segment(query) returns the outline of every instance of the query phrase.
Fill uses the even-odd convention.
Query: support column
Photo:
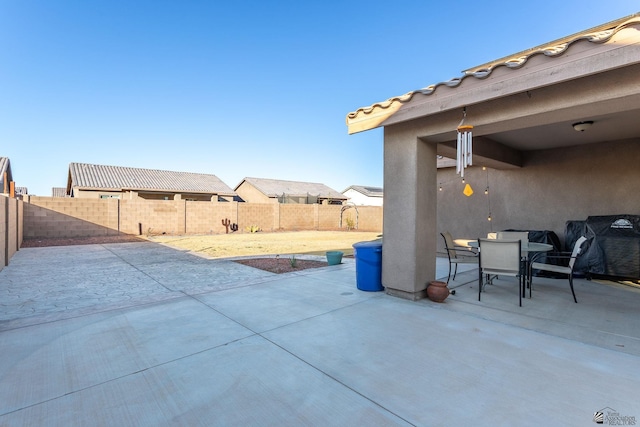
[[[436,268],[437,222],[437,147],[435,143],[429,143],[419,140],[409,126],[396,125],[384,128],[384,186],[385,198],[383,210],[383,219],[382,283],[388,294],[412,300],[426,298],[426,287],[429,282],[435,280]]]

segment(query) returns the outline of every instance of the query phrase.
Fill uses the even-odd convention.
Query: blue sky
[[[245,176],[325,183],[339,192],[351,185],[383,186],[382,132],[378,129],[348,136],[345,115],[359,108],[461,75],[461,71],[639,11],[636,0],[563,2],[541,0],[536,2],[470,1],[447,2],[402,0],[392,1],[306,1],[100,0],[0,0],[0,156],[9,157],[16,185],[27,187],[30,194],[50,196],[52,187],[65,187],[69,163],[76,162],[215,174],[233,189]]]

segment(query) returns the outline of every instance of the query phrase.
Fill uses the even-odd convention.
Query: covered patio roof
[[[634,150],[631,158],[620,159],[626,181],[633,182],[636,178],[628,161],[635,155],[640,129],[640,12],[465,71],[461,77],[426,87],[349,113],[346,118],[349,134],[384,127],[384,186],[387,193],[384,206],[382,281],[387,293],[409,299],[423,299],[427,284],[435,278],[435,262],[439,223],[457,227],[456,233],[472,233],[472,237],[482,236],[488,216],[476,215],[478,204],[454,205],[449,198],[448,215],[455,216],[455,206],[460,208],[459,223],[453,224],[442,220],[443,212],[439,216],[437,183],[439,175],[437,157],[456,158],[457,127],[465,116],[464,125],[473,125],[473,167],[481,166],[501,171],[500,191],[502,222],[491,227],[560,230],[567,220],[589,215],[593,210],[589,199],[593,191],[584,185],[563,194],[574,198],[570,209],[563,209],[563,200],[556,199],[542,184],[526,186],[536,200],[534,204],[522,199],[522,187],[508,187],[517,176],[520,184],[543,177],[549,182],[558,182],[557,169],[535,169],[534,176],[528,171],[532,159],[544,157],[543,162],[554,162],[555,154],[544,155],[543,150],[576,148],[588,144],[615,142],[619,150],[622,144]],[[572,169],[573,182],[585,182],[587,169]],[[593,124],[587,131],[577,132],[572,125],[587,121]],[[617,180],[608,174],[606,188],[598,188],[606,195]],[[630,205],[621,201],[607,205],[607,209],[627,209]],[[575,204],[577,194],[581,194],[585,203]],[[608,171],[615,169],[609,158]],[[629,198],[620,191],[620,200]],[[564,163],[557,167],[564,170],[568,164]]]
[[[438,155],[455,158],[455,131],[465,108],[467,112],[466,123],[474,125],[474,163],[498,169],[521,166],[521,152],[632,138],[640,136],[640,51],[640,13],[639,13],[464,71],[462,76],[358,109],[348,114],[346,120],[350,134],[387,126],[412,122],[412,126],[422,128],[422,138],[438,145]],[[593,126],[586,132],[576,132],[571,124],[582,121],[594,121]]]

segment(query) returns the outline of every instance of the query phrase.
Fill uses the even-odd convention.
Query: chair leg
[[[519,306],[522,307],[522,295],[525,291],[524,286],[523,276],[521,274],[518,278],[519,282],[519,293],[518,291],[519,297]]]
[[[481,299],[481,295],[483,283],[483,274],[482,269],[479,269],[479,273],[478,290],[479,288],[478,295],[478,301],[482,300]]]
[[[569,282],[571,290],[574,300],[575,303],[577,303],[576,295],[575,294],[573,284],[573,276],[571,272],[569,275]]]
[[[447,281],[447,285],[448,285],[451,277],[451,262],[449,262],[449,268]]]
[[[457,272],[457,265],[459,264],[455,263],[454,271],[453,280],[455,280]]]

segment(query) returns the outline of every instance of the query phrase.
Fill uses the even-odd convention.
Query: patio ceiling
[[[487,137],[498,142],[523,151],[572,146],[607,141],[621,140],[640,137],[640,108],[637,108],[617,113],[607,113],[604,109],[601,114],[593,115],[586,115],[584,120],[594,121],[594,126],[583,132],[576,132],[571,125],[576,122],[566,121],[545,124],[533,127],[494,133]]]

